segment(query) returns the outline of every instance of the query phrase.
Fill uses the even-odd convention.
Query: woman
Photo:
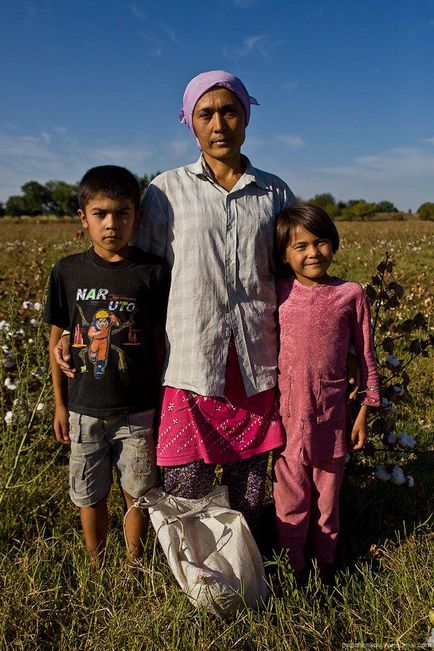
[[[215,464],[223,466],[222,483],[228,486],[230,503],[233,508],[242,511],[251,524],[262,503],[264,494],[268,452],[283,444],[284,436],[279,419],[275,393],[277,349],[275,314],[276,302],[274,278],[272,274],[273,229],[276,216],[295,200],[286,183],[274,175],[255,169],[241,151],[250,117],[250,104],[257,104],[239,79],[224,71],[203,72],[192,79],[185,90],[180,118],[195,135],[202,154],[196,163],[163,173],[152,181],[143,200],[144,215],[136,241],[137,245],[166,259],[171,269],[171,283],[166,328],[167,348],[157,462],[163,469],[164,489],[171,494],[192,499],[202,497],[213,488]]]

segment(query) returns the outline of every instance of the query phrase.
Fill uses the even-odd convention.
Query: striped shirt
[[[244,156],[245,172],[229,193],[216,183],[202,158],[193,164],[165,172],[154,179],[147,189],[143,201],[144,214],[134,243],[143,249],[165,258],[171,269],[171,283],[166,324],[167,354],[163,385],[190,390],[204,396],[220,396],[224,394],[226,360],[230,338],[233,334],[246,393],[251,396],[276,385],[277,346],[275,281],[272,271],[273,236],[275,217],[286,207],[294,202],[294,196],[286,184],[276,176],[254,168]]]

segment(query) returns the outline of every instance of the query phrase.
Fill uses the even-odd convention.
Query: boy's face
[[[95,252],[102,258],[108,261],[115,262],[127,257],[129,253],[129,244],[139,220],[139,216],[131,199],[122,197],[113,199],[101,194],[88,202],[83,212],[80,208],[78,212],[83,228],[88,230]]]

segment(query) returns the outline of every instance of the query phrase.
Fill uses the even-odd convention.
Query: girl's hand
[[[348,397],[347,402],[350,403],[356,398],[359,389],[361,376],[360,366],[355,352],[349,351],[347,358],[347,373],[349,385],[348,388]]]
[[[351,434],[351,445],[353,451],[357,451],[362,449],[367,438],[367,425],[368,405],[362,405],[353,426]]]

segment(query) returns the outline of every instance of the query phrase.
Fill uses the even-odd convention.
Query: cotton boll
[[[384,465],[385,464],[377,464],[375,468],[375,477],[379,480],[383,482],[389,481],[391,479],[391,475],[386,469]]]
[[[0,330],[7,331],[9,330],[10,326],[10,325],[7,321],[3,320],[1,320],[0,323]]]
[[[45,404],[41,402],[39,402],[36,407],[36,411],[40,412],[44,410],[45,408]]]
[[[430,636],[427,641],[426,644],[427,648],[430,649],[434,649],[434,628],[432,628],[431,631]]]
[[[409,488],[413,488],[415,483],[414,480],[414,479],[412,476],[408,476],[404,479],[406,479],[406,483]]]
[[[37,311],[41,311],[43,306],[42,305],[40,302],[35,302],[33,306],[33,309]]]
[[[388,444],[393,445],[395,444],[397,440],[397,436],[395,432],[394,433],[393,431],[388,433],[386,439]]]
[[[4,420],[8,426],[12,423],[13,417],[13,412],[11,411],[7,411],[5,416],[4,419]]]
[[[399,466],[395,466],[392,471],[391,481],[396,485],[402,485],[406,483],[406,480],[403,471]]]
[[[32,301],[25,301],[22,303],[22,307],[25,309],[33,309],[34,305]]]
[[[32,327],[37,328],[39,325],[39,321],[36,319],[32,319],[31,318],[30,323],[32,326]]]
[[[17,381],[14,383],[11,379],[10,377],[7,377],[4,382],[4,386],[9,390],[11,391],[15,391],[17,387],[18,383],[18,381]]]
[[[403,448],[408,448],[412,449],[416,446],[416,442],[414,438],[410,435],[403,433],[399,435],[398,440],[398,444]]]
[[[399,396],[402,396],[404,393],[404,388],[400,385],[393,385],[392,388],[395,394]]]
[[[401,361],[398,359],[393,355],[388,355],[386,359],[386,364],[392,368],[397,368],[401,365]]]
[[[392,412],[397,410],[395,409],[397,409],[395,404],[389,401],[386,397],[382,397],[381,400],[381,407],[387,410]]]

